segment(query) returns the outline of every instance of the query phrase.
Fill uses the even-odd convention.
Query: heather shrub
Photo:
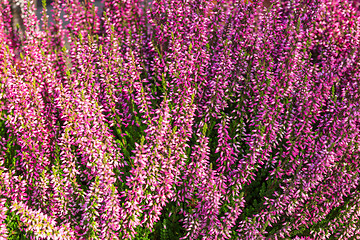
[[[21,1],[24,30],[13,26],[10,0],[0,2],[0,110],[0,239],[356,239],[360,238],[359,137],[360,126],[359,83],[359,20],[358,4],[340,0],[287,0],[271,2],[266,9],[260,1],[226,0],[197,0],[115,1],[103,0],[105,10],[100,18],[92,1],[66,0],[53,0],[53,24],[48,21],[48,13],[44,11],[40,29],[31,2]],[[65,13],[66,27],[62,24],[61,13]]]

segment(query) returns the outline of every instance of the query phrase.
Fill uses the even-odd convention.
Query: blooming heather
[[[360,147],[360,29],[359,2],[343,0],[292,0],[270,1],[218,0],[155,0],[103,0],[102,16],[93,1],[57,0],[52,1],[52,12],[43,12],[41,21],[36,18],[34,6],[30,1],[15,1],[20,7],[24,30],[13,26],[11,1],[3,0],[0,7],[0,239],[85,239],[352,239],[360,237]],[[48,22],[49,14],[53,15],[54,22]],[[66,24],[63,28],[62,13]]]

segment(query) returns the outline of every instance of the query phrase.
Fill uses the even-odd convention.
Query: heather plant
[[[155,0],[103,1],[104,7],[101,17],[92,1],[53,0],[53,23],[49,22],[45,4],[41,22],[36,18],[34,5],[29,1],[14,1],[21,7],[24,29],[13,27],[11,1],[3,0],[0,4],[0,211],[0,239],[356,239],[360,237],[359,158],[360,109],[359,98],[360,36],[358,2],[311,0],[254,1],[232,0]],[[65,13],[66,28],[60,16]]]

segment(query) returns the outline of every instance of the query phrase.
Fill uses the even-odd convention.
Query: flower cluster
[[[359,2],[343,0],[283,0],[277,1],[209,0],[103,0],[103,11],[99,12],[93,1],[54,0],[52,4],[53,23],[45,9],[41,21],[36,18],[34,5],[29,1],[2,0],[0,6],[0,239],[14,239],[19,232],[32,239],[320,239],[351,239],[360,236],[360,27]],[[12,3],[20,5],[23,31],[14,26]],[[66,28],[61,21],[65,13]]]

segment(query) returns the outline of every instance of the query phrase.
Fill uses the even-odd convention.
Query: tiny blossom
[[[279,1],[259,0],[155,0],[102,1],[99,10],[94,0],[53,0],[49,13],[44,9],[41,20],[37,19],[32,1],[17,0],[0,2],[0,240],[13,237],[11,215],[19,216],[18,228],[30,239],[148,239],[351,239],[359,237],[360,131],[360,0],[283,0]]]

